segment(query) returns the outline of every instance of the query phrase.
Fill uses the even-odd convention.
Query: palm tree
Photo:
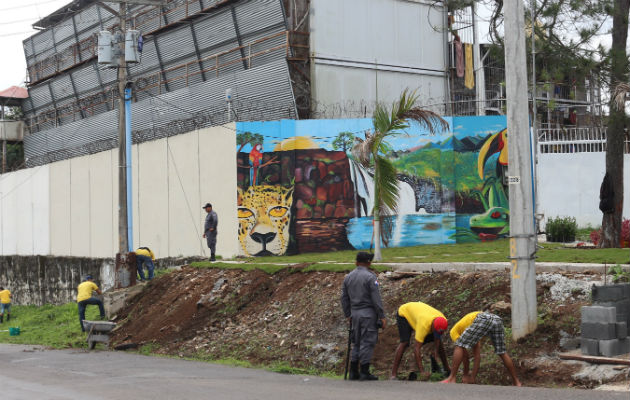
[[[387,245],[392,232],[391,216],[397,214],[397,204],[399,196],[397,173],[396,169],[392,162],[387,158],[387,154],[392,150],[387,141],[388,137],[403,134],[405,129],[409,128],[409,121],[415,121],[432,133],[448,129],[448,123],[437,114],[431,111],[419,108],[414,106],[418,98],[415,91],[410,93],[406,89],[397,101],[392,104],[391,112],[387,110],[385,106],[377,103],[373,116],[374,133],[366,132],[365,139],[355,138],[355,143],[352,149],[352,154],[364,168],[374,168],[374,181],[373,234],[375,246],[374,255],[374,261],[381,261],[381,239]]]

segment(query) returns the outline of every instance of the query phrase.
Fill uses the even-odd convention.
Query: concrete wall
[[[49,227],[49,166],[43,166],[0,175],[0,255],[9,255],[18,254],[25,255],[48,254],[50,250]]]
[[[67,257],[19,256],[2,256],[0,260],[0,282],[12,292],[12,303],[21,305],[63,304],[76,300],[76,287],[87,274],[91,274],[94,278],[96,284],[103,290],[109,290],[113,285],[113,259],[94,259]]]
[[[579,226],[585,226],[589,224],[594,227],[601,226],[602,214],[599,208],[599,191],[605,172],[605,153],[548,153],[539,155],[538,172],[538,191],[540,210],[545,216],[545,222],[549,217],[564,216],[571,216],[575,217]],[[630,217],[630,197],[626,186],[625,190],[623,214],[626,218]],[[630,166],[630,155],[625,155],[625,172]],[[630,186],[630,182],[626,179],[625,184]]]
[[[445,103],[445,76],[446,40],[443,32],[432,28],[444,25],[443,6],[421,1],[397,0],[313,0],[311,4],[310,23],[311,28],[310,45],[312,57],[312,94],[315,110],[324,113],[330,112],[317,105],[344,104],[348,109],[359,108],[358,103],[364,102],[369,108],[376,100],[388,103],[398,98],[403,88],[418,89],[422,104]],[[360,116],[341,113],[340,115],[325,115],[330,118]]]
[[[234,207],[236,203],[236,172],[233,167],[236,161],[234,124],[223,127],[209,128],[133,146],[133,173],[134,247],[147,246],[153,249],[158,258],[172,257],[209,256],[205,241],[201,238],[205,213],[201,206],[207,202],[212,202],[220,220],[217,252],[226,258],[237,254],[237,222]],[[118,249],[118,154],[116,149],[3,175],[0,179],[2,255],[47,255],[101,258],[114,256]]]

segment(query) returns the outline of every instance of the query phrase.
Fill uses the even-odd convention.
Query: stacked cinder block
[[[616,285],[593,286],[592,291],[593,306],[583,306],[581,312],[582,321],[581,326],[581,349],[583,354],[598,356],[614,356],[630,352],[630,339],[628,335],[628,327],[630,323],[630,284],[614,284]]]

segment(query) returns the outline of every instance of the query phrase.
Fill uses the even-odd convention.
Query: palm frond
[[[630,85],[622,82],[618,84],[615,88],[613,98],[613,103],[618,110],[625,108],[626,98],[627,94],[630,93]]]
[[[410,92],[406,89],[401,95],[399,99],[393,103],[390,112],[381,104],[377,104],[373,116],[373,124],[375,128],[375,134],[379,137],[384,137],[400,133],[409,127],[409,121],[415,121],[419,123],[421,127],[425,128],[432,134],[447,130],[449,126],[447,122],[436,113],[432,111],[414,106],[418,98],[416,91]]]
[[[408,120],[412,120],[418,122],[420,126],[428,130],[432,134],[438,133],[447,130],[449,127],[448,122],[441,117],[436,113],[432,111],[415,107],[410,109],[401,115],[401,118]]]

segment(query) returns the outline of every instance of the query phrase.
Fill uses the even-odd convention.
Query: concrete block
[[[624,300],[604,302],[597,302],[594,306],[609,307],[615,307],[617,314],[623,314],[627,315],[630,314],[630,299],[624,299]]]
[[[627,292],[626,284],[614,284],[612,285],[592,286],[592,300],[596,303],[603,302],[616,301],[623,300],[627,298]]]
[[[583,322],[581,325],[581,337],[588,339],[603,339],[607,340],[614,339],[618,338],[617,333],[617,323],[593,323]]]
[[[593,339],[582,338],[581,341],[581,350],[582,354],[586,355],[597,356],[599,355],[599,340]]]
[[[589,306],[583,306],[581,309],[581,317],[583,323],[613,323],[617,322],[617,313],[615,307]]]
[[[623,339],[601,340],[599,342],[599,351],[600,355],[608,357],[616,356],[622,354],[630,352],[630,338]]]
[[[627,323],[625,322],[617,322],[616,325],[616,337],[619,339],[625,339],[627,336]]]

